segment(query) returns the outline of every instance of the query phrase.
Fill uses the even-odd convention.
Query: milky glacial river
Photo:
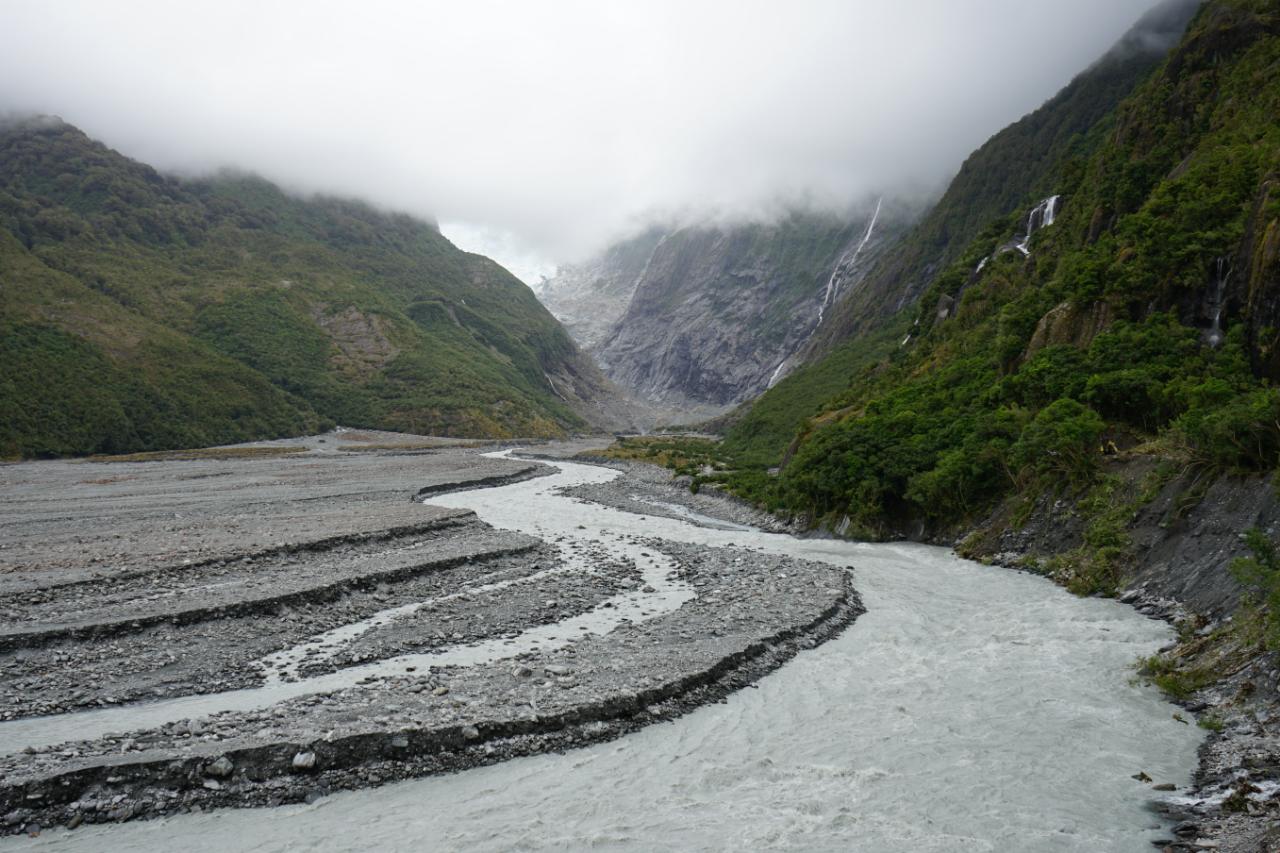
[[[494,526],[548,536],[589,537],[617,545],[623,536],[644,535],[710,545],[734,545],[848,566],[869,611],[837,639],[801,654],[783,668],[720,703],[606,744],[324,798],[311,805],[217,812],[0,840],[0,850],[85,851],[209,851],[662,850],[947,851],[1145,851],[1164,831],[1148,804],[1151,788],[1130,778],[1139,771],[1181,787],[1189,781],[1201,732],[1172,718],[1177,709],[1134,678],[1133,662],[1170,640],[1171,629],[1113,601],[1079,599],[1040,578],[960,560],[944,549],[917,545],[871,545],[697,526],[685,521],[632,514],[556,496],[560,486],[611,480],[615,471],[560,462],[558,474],[512,485],[435,497],[430,502],[472,509]]]

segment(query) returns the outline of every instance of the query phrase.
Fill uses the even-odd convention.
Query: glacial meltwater
[[[868,611],[838,638],[802,654],[752,687],[683,717],[601,745],[323,798],[309,805],[220,811],[2,840],[0,851],[298,851],[573,850],[1142,851],[1168,831],[1151,807],[1152,788],[1130,777],[1143,771],[1157,782],[1188,783],[1201,733],[1173,716],[1179,710],[1135,678],[1134,662],[1172,638],[1171,629],[1113,601],[1076,598],[1041,578],[960,560],[944,549],[917,545],[874,545],[700,526],[681,520],[627,513],[557,495],[560,487],[612,480],[616,471],[557,461],[558,474],[516,484],[434,497],[432,503],[471,508],[492,525],[542,536],[597,540],[626,557],[625,539],[640,535],[710,545],[733,545],[848,566]],[[371,673],[355,666],[344,675],[292,682],[273,679],[262,689],[194,697],[172,710],[156,705],[0,724],[0,747],[52,742],[78,720],[91,730],[175,718],[272,702],[283,696],[350,685]],[[617,622],[610,609],[563,626],[562,636],[608,631]],[[676,586],[656,589],[657,607],[676,607],[693,592]],[[453,662],[507,653],[460,649]],[[344,641],[341,631],[317,639],[326,648]],[[554,642],[557,630],[543,627],[540,642]],[[287,670],[294,659],[287,654],[273,663]]]

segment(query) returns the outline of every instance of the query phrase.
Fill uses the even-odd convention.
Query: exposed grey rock
[[[527,651],[505,661],[460,668],[413,665],[335,692],[300,696],[261,710],[225,713],[0,757],[0,814],[22,811],[19,823],[64,824],[81,812],[89,822],[159,816],[181,801],[181,808],[311,801],[333,789],[355,788],[609,739],[721,698],[847,626],[861,610],[845,572],[830,566],[744,551],[647,540],[640,560],[670,558],[677,577],[699,594],[676,611],[637,624],[625,622],[608,634],[581,636],[551,652]],[[92,607],[163,608],[173,599],[192,604],[206,583],[260,597],[282,578],[300,576],[317,583],[358,557],[384,566],[390,553],[434,554],[473,541],[505,541],[527,551],[500,557],[471,556],[401,579],[372,577],[335,596],[309,598],[241,617],[211,608],[195,623],[152,625],[125,616],[111,632],[37,646],[26,665],[58,676],[19,678],[13,689],[30,697],[29,709],[58,710],[41,695],[71,696],[95,680],[109,685],[92,702],[151,700],[154,688],[205,692],[239,688],[245,662],[314,634],[412,600],[431,605],[364,633],[332,660],[312,653],[303,666],[316,669],[387,658],[414,649],[511,636],[526,627],[608,605],[608,596],[641,587],[639,570],[589,541],[563,540],[554,548],[488,529],[473,517],[447,516],[445,530],[414,531],[408,540],[370,538],[187,565],[160,579],[172,584],[155,600],[142,582],[121,581],[115,602],[109,584],[95,586]],[[0,605],[24,608],[82,607],[76,594],[54,585]],[[148,674],[180,672],[188,661],[199,663],[201,678],[178,684]],[[562,548],[568,548],[588,570],[562,571]],[[514,582],[487,592],[474,591],[499,579]]]
[[[865,244],[871,210],[851,221],[798,214],[774,225],[754,224],[674,228],[658,235],[654,230],[620,243],[582,266],[564,269],[542,286],[540,297],[583,346],[596,357],[609,378],[654,404],[694,415],[709,415],[763,392],[783,362],[798,351],[817,326],[820,310],[845,290],[854,287],[895,227],[883,216]]]
[[[206,775],[218,778],[224,778],[230,776],[234,768],[233,762],[227,756],[221,756],[206,766],[205,771]]]

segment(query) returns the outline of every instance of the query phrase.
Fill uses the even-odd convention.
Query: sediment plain
[[[432,495],[519,482],[555,471],[543,462],[482,456],[493,447],[366,431],[342,430],[323,436],[185,454],[20,463],[0,469],[0,833],[39,833],[43,828],[153,817],[215,806],[271,805],[604,740],[717,700],[849,625],[863,609],[847,573],[830,565],[729,547],[705,547],[635,536],[608,543],[565,534],[542,537],[495,529],[469,511],[431,505]],[[741,511],[708,498],[679,512],[690,523],[744,529]],[[614,498],[672,513],[641,483],[614,491]],[[534,448],[545,455],[571,455],[605,442]]]

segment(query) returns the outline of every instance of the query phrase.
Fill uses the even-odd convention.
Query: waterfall
[[[870,242],[882,208],[883,197],[880,197],[867,228],[858,244],[852,249],[844,253],[836,263],[826,285],[822,301],[819,306],[817,319],[805,342],[815,334],[824,319],[826,310],[835,300],[839,293],[839,284],[842,277],[849,274],[861,253]],[[794,350],[777,366],[766,387],[771,389],[782,376],[783,371],[794,352]]]
[[[769,380],[765,390],[772,388],[778,381],[783,370],[787,363],[789,356],[788,358],[784,358],[779,364]]]
[[[1054,195],[1044,200],[1031,211],[1028,217],[1026,233],[1022,241],[1017,244],[1016,248],[1026,256],[1030,255],[1029,246],[1031,239],[1037,229],[1037,218],[1039,223],[1039,228],[1049,227],[1055,223],[1060,196]]]
[[[851,251],[842,256],[835,266],[826,286],[824,297],[819,308],[815,329],[820,325],[825,315],[825,311],[833,301],[838,289],[838,283],[841,275],[851,269],[860,254],[869,242],[881,211],[883,196],[877,202],[875,210],[866,230],[859,244]]]
[[[976,268],[974,272],[975,275],[981,273],[990,260],[990,256],[985,256],[979,263]]]
[[[1206,342],[1212,348],[1218,347],[1224,339],[1221,323],[1221,319],[1224,291],[1232,270],[1226,267],[1226,258],[1218,257],[1216,264],[1216,270],[1214,294],[1212,303],[1213,317],[1210,328],[1206,334]]]

